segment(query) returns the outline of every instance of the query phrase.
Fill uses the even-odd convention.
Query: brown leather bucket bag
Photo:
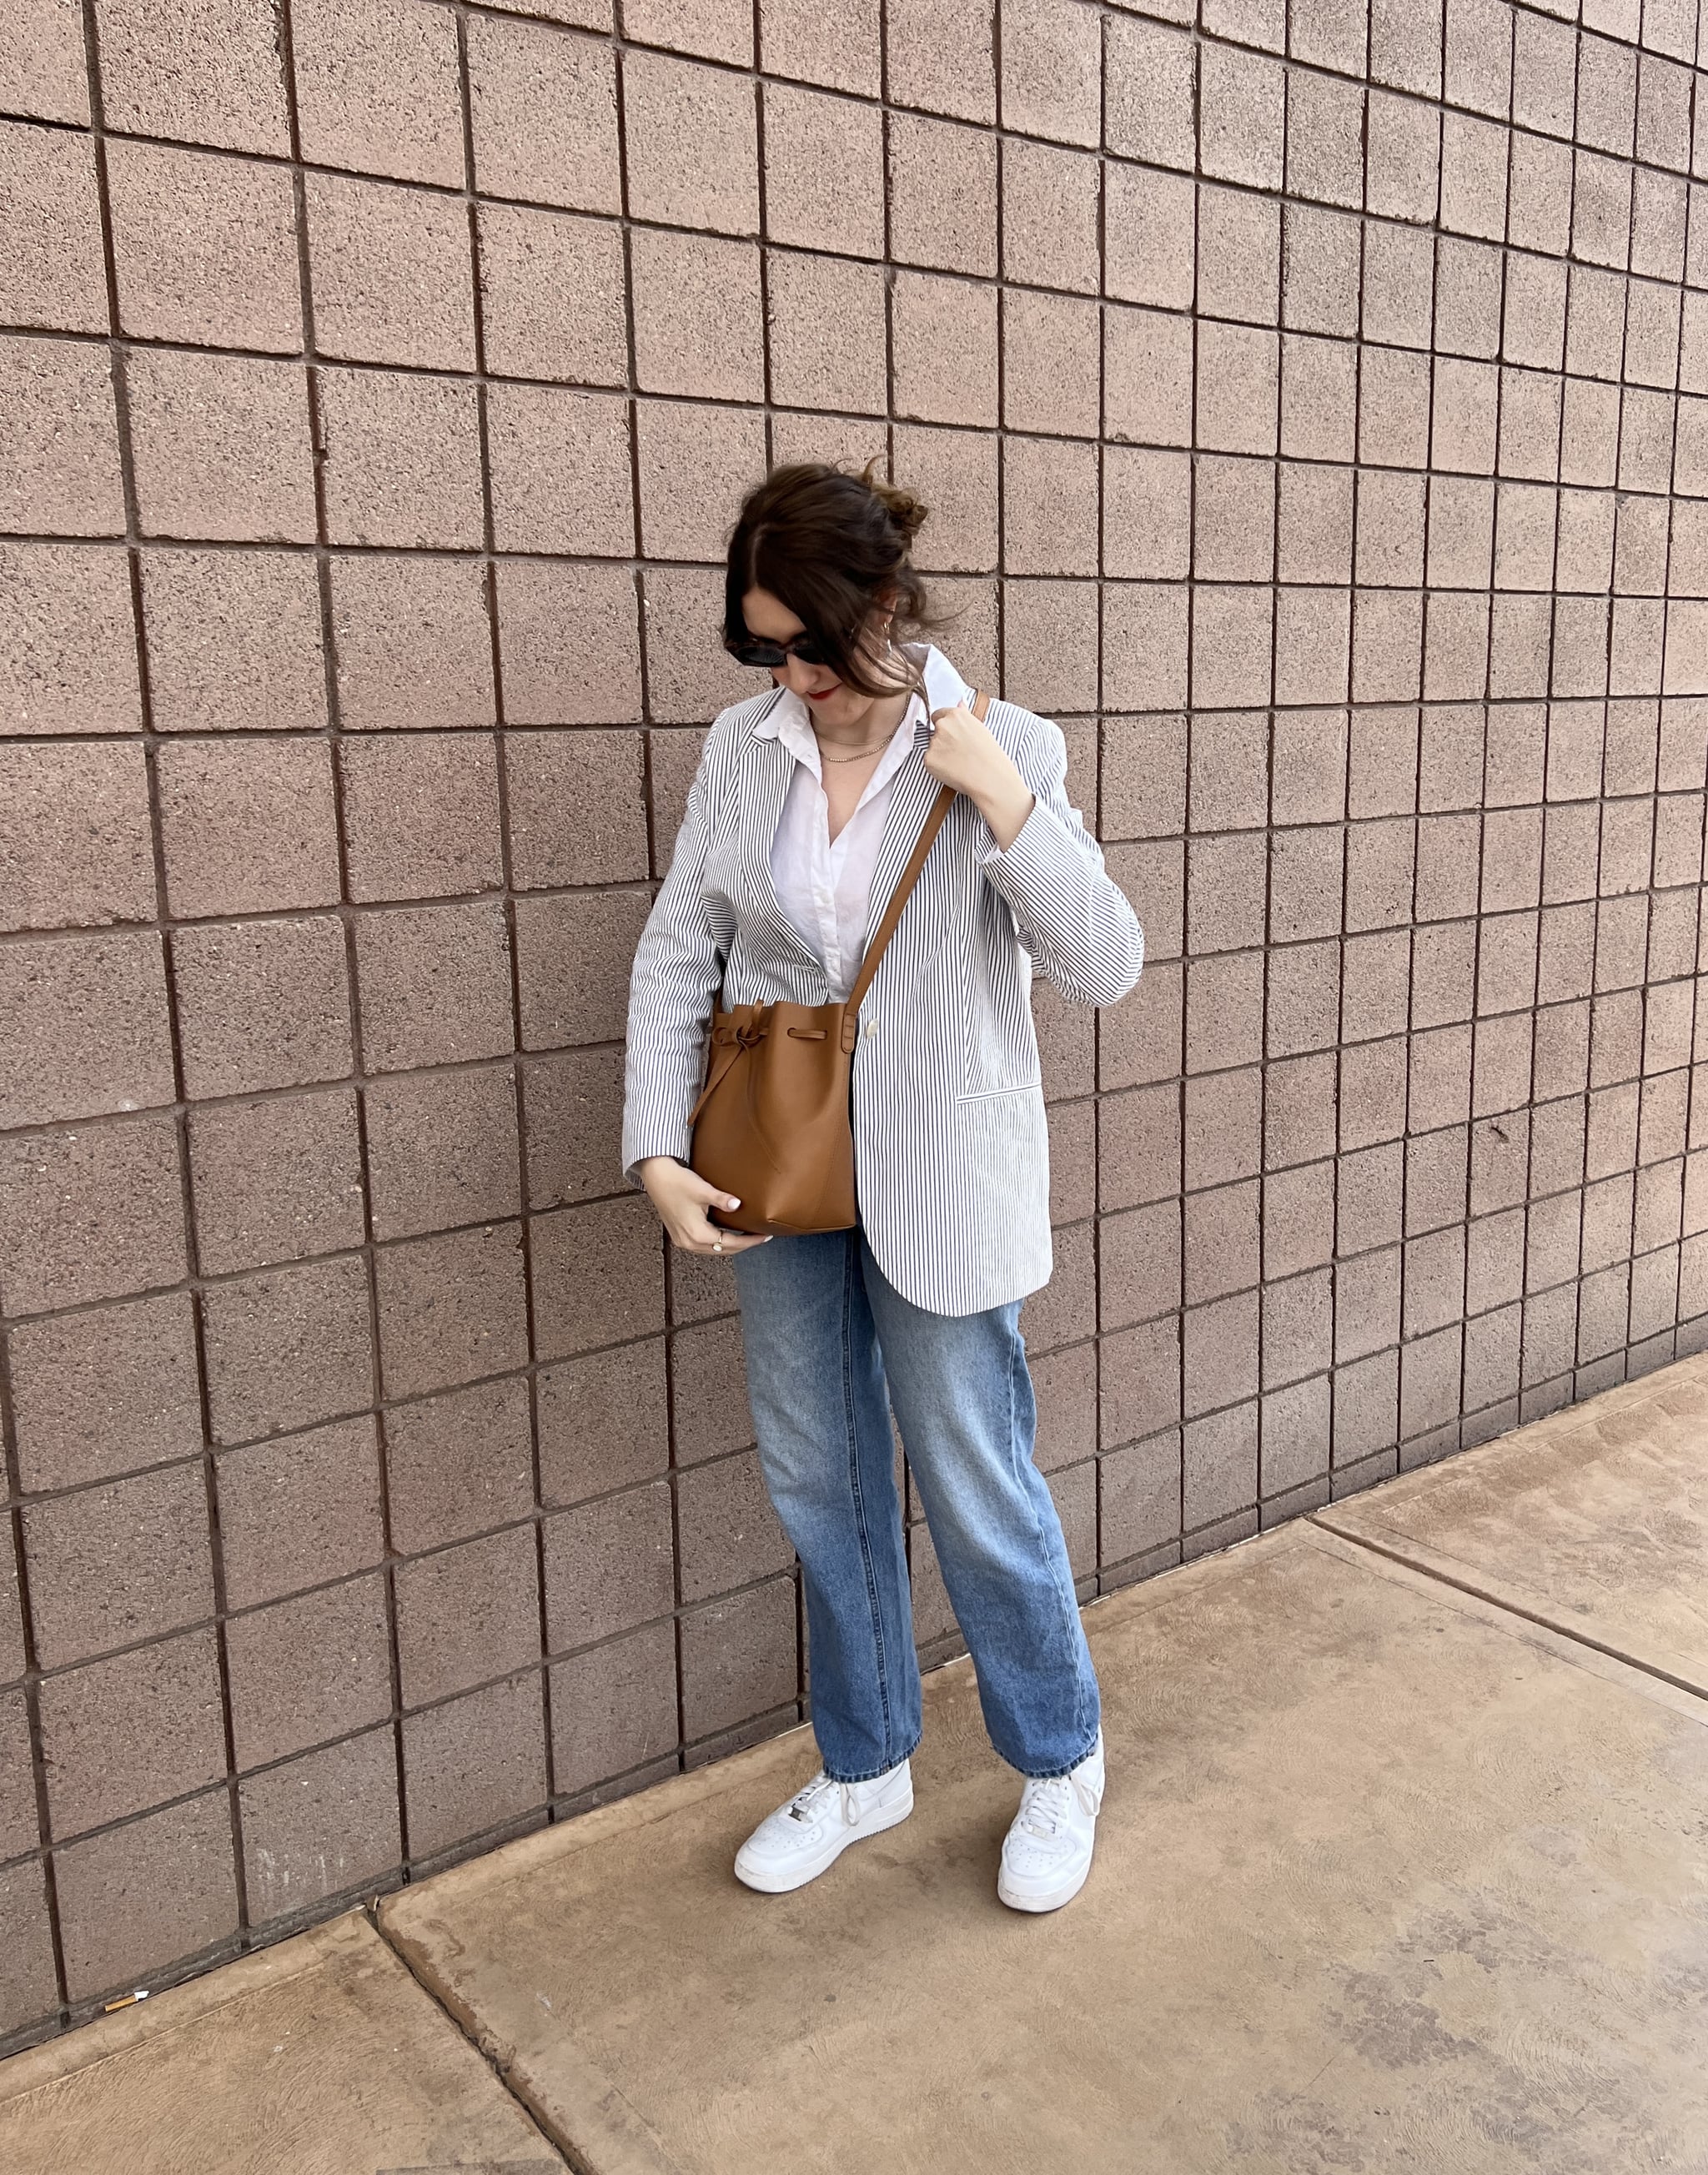
[[[750,1234],[800,1234],[849,1229],[858,1222],[850,1102],[852,1064],[861,1005],[956,792],[946,784],[935,800],[881,921],[867,945],[859,974],[846,1001],[814,1007],[782,1001],[715,1009],[709,1032],[706,1080],[691,1115],[691,1167],[709,1183],[740,1200],[740,1208],[710,1216],[715,1223]],[[990,698],[978,692],[971,707],[982,721]]]

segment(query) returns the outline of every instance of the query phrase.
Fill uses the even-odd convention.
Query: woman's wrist
[[[1000,850],[1006,851],[1014,843],[1035,805],[1036,796],[1016,770],[1010,779],[1001,780],[973,797]]]

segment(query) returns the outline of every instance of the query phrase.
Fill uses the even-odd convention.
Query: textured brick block
[[[1110,150],[1155,165],[1191,170],[1195,163],[1194,97],[1197,75],[1196,48],[1189,34],[1120,15],[1109,19],[1107,29],[1104,141]]]
[[[610,724],[637,719],[640,708],[637,613],[633,576],[626,569],[507,561],[498,570],[498,605],[507,719],[512,724]]]
[[[456,198],[341,176],[308,175],[305,184],[316,344],[323,356],[468,371],[474,363],[471,243],[466,209]]]
[[[1114,1563],[1165,1543],[1180,1531],[1180,1447],[1178,1430],[1170,1430],[1099,1459],[1099,1504],[1106,1561]]]
[[[117,139],[107,147],[107,165],[121,326],[132,335],[211,346],[232,346],[291,354],[301,352],[304,338],[295,205],[289,171],[241,160]]]
[[[1011,572],[1065,575],[1096,574],[1098,557],[1098,449],[1045,439],[1009,437],[1003,445],[1006,561]],[[1121,569],[1141,573],[1163,570],[1142,564]]]
[[[621,1050],[615,1044],[602,1049],[570,1051],[529,1063],[526,1067],[527,1160],[530,1207],[545,1207],[619,1192],[623,1185],[620,1148],[623,1096]]]
[[[559,1210],[535,1219],[533,1228],[536,1339],[541,1359],[560,1359],[663,1326],[662,1240],[650,1205],[643,1199],[632,1197]]]
[[[222,1274],[361,1245],[364,1234],[362,1180],[354,1092],[346,1091],[194,1110],[190,1120],[190,1150],[199,1266],[205,1274]]]
[[[658,1623],[557,1663],[550,1670],[555,1776],[559,1790],[575,1791],[638,1767],[674,1749],[677,1730],[675,1645],[673,1626]]]
[[[404,1554],[436,1548],[528,1516],[534,1496],[529,1388],[526,1380],[514,1377],[455,1391],[396,1408],[386,1413],[386,1468],[393,1546]],[[479,1456],[469,1456],[470,1444],[479,1445]]]
[[[883,255],[883,161],[881,117],[877,108],[769,81],[763,85],[767,236],[773,241],[877,260]]]
[[[0,1873],[0,1907],[4,1907],[13,1938],[7,1944],[7,1956],[0,1966],[0,2027],[19,2032],[39,2024],[51,2028],[59,2017],[59,1975],[54,1964],[54,1939],[48,1916],[48,1896],[44,1865],[39,1858],[28,1858]]]
[[[660,722],[702,720],[730,705],[749,700],[756,691],[754,669],[740,666],[724,651],[716,632],[723,622],[725,586],[721,571],[651,567],[643,573],[643,612],[648,623],[650,663],[648,702],[651,715]],[[934,610],[948,605],[952,620],[957,617],[954,595],[943,596],[941,585]],[[962,655],[967,656],[968,642],[964,632],[958,638]]]
[[[1023,289],[1004,288],[1002,296],[1002,336],[1004,345],[1003,420],[1011,429],[1095,437],[1099,426],[1101,316],[1096,303],[1081,298],[1038,294]]]
[[[630,52],[623,62],[629,205],[635,215],[672,225],[729,234],[752,234],[759,227],[756,111],[752,83],[744,76],[653,53]]]
[[[1114,1330],[1179,1310],[1181,1301],[1180,1204],[1170,1200],[1102,1218],[1098,1232],[1099,1327]]]
[[[563,898],[520,898],[516,904],[516,969],[522,1009],[522,1046],[529,1050],[553,1050],[583,1042],[615,1042],[622,1034],[629,998],[629,970],[651,903],[646,892],[580,892]]]
[[[151,932],[27,941],[0,950],[0,1124],[19,1125],[81,1118],[169,1103],[173,1097],[173,1077],[160,939]]]
[[[778,1579],[733,1597],[706,1606],[684,1617],[681,1636],[682,1695],[685,1732],[691,1738],[726,1728],[794,1700],[798,1682],[796,1598],[793,1580]]]
[[[83,13],[75,0],[14,0],[8,16],[13,29],[0,61],[0,105],[5,111],[72,123],[86,123],[89,118]]]
[[[974,121],[995,122],[993,10],[970,0],[891,0],[885,14],[889,95],[897,101]],[[878,7],[869,0],[857,11],[829,10],[821,0],[764,0],[766,66],[778,66],[772,24],[778,17],[789,21],[787,73],[876,95],[879,86]],[[859,12],[865,35],[852,36],[847,18]]]
[[[168,899],[176,915],[234,914],[336,903],[340,892],[330,751],[323,740],[269,738],[171,741],[160,749],[157,768]]]
[[[882,356],[887,285],[879,267],[774,252],[769,256],[767,334],[774,396],[793,406],[881,414],[887,401]],[[909,412],[935,412],[924,407]]]
[[[888,177],[892,253],[897,261],[993,277],[997,270],[997,147],[987,131],[901,113],[892,118],[888,135]]]
[[[563,1505],[662,1476],[670,1459],[664,1339],[655,1337],[566,1362],[542,1371],[539,1381],[541,1500],[548,1505]],[[679,1336],[675,1345],[680,1361],[691,1340]],[[751,1440],[749,1423],[743,1439]]]
[[[996,420],[996,300],[992,290],[922,274],[903,273],[897,275],[892,298],[895,344],[896,404],[902,414],[929,421],[994,425]]]
[[[46,1490],[101,1480],[112,1474],[193,1456],[201,1445],[201,1429],[192,1324],[188,1298],[176,1295],[129,1302],[94,1311],[15,1324],[8,1335],[20,1478],[27,1490]]]
[[[41,1730],[52,1832],[60,1841],[213,1782],[225,1771],[218,1663],[212,1630],[197,1630],[48,1678],[40,1690]]]
[[[361,1259],[348,1257],[298,1267],[283,1268],[214,1286],[203,1297],[210,1421],[215,1441],[232,1445],[363,1409],[373,1401],[372,1337],[366,1272]]]
[[[103,0],[98,15],[104,117],[108,128],[285,157],[290,149],[280,46],[269,16],[234,0],[211,0],[187,20],[165,0]]]
[[[1003,144],[1000,187],[1003,211],[1003,270],[1006,277],[1030,284],[1095,293],[1099,286],[1098,230],[1101,177],[1099,162],[1089,156],[1011,138]]]
[[[296,364],[160,350],[139,350],[130,355],[127,371],[140,520],[148,534],[225,540],[311,541],[316,530],[305,372]]]
[[[672,1343],[670,1439],[678,1465],[690,1464],[751,1445],[755,1433],[748,1403],[740,1316],[728,1315],[678,1332]],[[633,1353],[631,1346],[610,1357],[610,1365],[626,1364]],[[676,1317],[681,1315],[680,1285],[674,1277]],[[733,1301],[736,1294],[729,1289],[724,1303]]]
[[[762,346],[758,252],[751,244],[702,236],[644,231],[633,236],[636,372],[644,390],[735,399],[758,399]]]
[[[381,1355],[386,1397],[394,1398],[446,1388],[523,1365],[529,1356],[527,1310],[519,1225],[507,1223],[399,1242],[380,1251],[377,1262]]]
[[[382,1582],[371,1576],[302,1595],[230,1619],[226,1629],[233,1744],[238,1768],[261,1766],[383,1720],[393,1703]]]
[[[1258,187],[1277,188],[1282,185],[1284,155],[1283,110],[1285,70],[1275,61],[1225,46],[1208,46],[1200,48],[1201,156],[1206,173]]]
[[[144,613],[153,723],[159,731],[318,729],[325,724],[326,702],[319,602],[313,562],[306,554],[268,551],[155,551],[141,554]]]
[[[1180,1413],[1180,1324],[1177,1316],[1167,1316],[1152,1323],[1104,1337],[1102,1343],[1099,1431],[1103,1447],[1111,1448],[1175,1424]]]
[[[319,432],[328,534],[333,542],[449,548],[480,546],[484,526],[477,410],[474,387],[459,382],[382,372],[328,369],[319,372]]]
[[[530,1671],[404,1720],[403,1726],[404,1799],[412,1852],[423,1856],[448,1848],[513,1820],[543,1803],[546,1789],[545,1745],[540,1673]]]
[[[648,874],[647,826],[641,739],[632,732],[515,733],[506,735],[505,753],[512,858],[518,888],[632,881]]]
[[[8,204],[8,243],[7,263],[0,270],[0,319],[24,327],[105,334],[109,325],[93,147],[86,139],[50,129],[8,122],[0,125],[0,182]],[[10,111],[25,111],[24,99],[0,92],[0,100]]]
[[[239,1787],[244,1843],[246,1896],[252,1921],[258,1923],[302,1912],[332,1897],[382,1885],[394,1874],[401,1859],[398,1760],[392,1731],[379,1728],[245,1780]]]
[[[548,26],[480,16],[468,24],[468,52],[474,186],[485,195],[521,198],[582,210],[615,214],[621,207],[617,136],[615,57],[609,46]],[[630,23],[629,36],[644,35]]]
[[[1008,0],[1002,11],[1002,96],[1005,125],[1061,143],[1094,146],[1101,140],[1102,52],[1098,23],[1069,0]]]
[[[365,1098],[375,1235],[384,1239],[513,1215],[521,1209],[514,1073],[507,1067],[399,1077],[370,1087]]]
[[[548,1646],[554,1653],[587,1645],[671,1611],[675,1598],[670,1492],[661,1482],[612,1494],[546,1518],[544,1527]]]
[[[127,1294],[180,1281],[185,1272],[182,1194],[176,1137],[170,1120],[145,1119],[83,1128],[71,1134],[10,1135],[0,1147],[0,1255],[5,1263],[0,1293],[7,1314],[25,1314]]]
[[[756,1451],[697,1466],[681,1475],[677,1489],[681,1593],[684,1603],[697,1603],[791,1567],[794,1556],[767,1500]]]
[[[480,207],[478,253],[484,341],[488,369],[500,374],[613,386],[624,385],[628,372],[623,253],[620,231],[610,221],[484,203]],[[747,316],[750,329],[757,323],[756,278]]]
[[[214,1594],[205,1483],[198,1462],[29,1505],[23,1516],[36,1656],[41,1668],[53,1669],[179,1630],[213,1614]]]
[[[492,632],[487,616],[484,570],[474,561],[363,556],[335,558],[332,567],[333,615],[341,722],[350,730],[489,725],[493,720]]]
[[[490,735],[425,734],[344,742],[339,748],[339,771],[346,846],[348,894],[357,902],[404,899],[492,889],[503,882],[496,748]]]
[[[171,963],[187,1092],[192,1097],[234,1093],[341,1077],[352,1067],[350,1011],[344,930],[334,917],[176,930],[172,936]]]
[[[433,1554],[399,1567],[396,1574],[399,1652],[404,1705],[416,1707],[524,1666],[539,1656],[540,1633],[535,1536],[531,1527],[519,1527]]]
[[[669,46],[676,52],[701,52],[713,61],[731,61],[740,68],[753,66],[753,24],[710,0],[638,0],[621,18],[626,34],[648,46]],[[769,8],[766,33],[784,49],[791,31],[804,28],[787,20],[790,12],[800,16],[799,6],[790,11]],[[767,53],[765,65],[779,68],[779,54]],[[783,74],[794,74],[794,69],[785,68]]]
[[[496,903],[471,903],[364,913],[356,922],[356,954],[365,1057],[369,1070],[392,1070],[507,1055],[512,1047],[508,939],[502,909]]]
[[[56,1854],[56,1889],[68,1992],[73,2001],[148,1982],[158,1971],[235,1937],[239,1924],[230,1810],[225,1793],[218,1791],[160,1811],[133,1825],[93,1837]]]
[[[494,387],[487,398],[487,430],[495,539],[502,550],[590,551],[628,556],[635,545],[627,404],[607,399],[534,388]]]
[[[124,527],[111,372],[106,355],[98,348],[56,340],[18,338],[0,341],[0,523],[11,529],[72,534],[113,534]]]
[[[1192,437],[1193,334],[1190,319],[1147,311],[1109,312],[1104,329],[1104,428],[1109,437],[1154,446],[1187,446]]]
[[[455,22],[402,0],[306,0],[292,9],[292,46],[303,156],[314,163],[458,187],[464,181]]]
[[[0,921],[8,928],[46,928],[152,919],[155,909],[155,887],[149,823],[147,783],[139,746],[122,744],[89,746],[15,744],[0,746]]]
[[[224,1454],[217,1462],[220,1543],[228,1606],[236,1610],[279,1598],[301,1588],[345,1577],[377,1564],[384,1554],[378,1462],[372,1419],[363,1417]]]
[[[1103,274],[1106,292],[1122,300],[1173,310],[1188,309],[1195,298],[1196,227],[1193,182],[1185,176],[1104,162]]]

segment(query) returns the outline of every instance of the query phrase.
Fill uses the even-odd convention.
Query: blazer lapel
[[[914,747],[892,778],[889,800],[870,891],[867,926],[868,935],[879,925],[940,788],[940,781],[924,767],[924,751],[930,743],[930,728],[928,720],[921,720],[916,730]]]

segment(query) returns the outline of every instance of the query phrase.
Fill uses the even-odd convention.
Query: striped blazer
[[[865,1234],[882,1273],[913,1304],[960,1315],[1011,1302],[1046,1283],[1052,1271],[1047,1126],[1029,993],[1034,968],[1071,1001],[1108,1005],[1130,991],[1141,973],[1143,931],[1065,792],[1065,743],[1058,726],[1017,704],[993,699],[985,722],[1036,795],[1036,805],[1006,851],[965,795],[956,797],[863,1002],[852,1075],[858,1207]],[[622,1157],[628,1178],[648,1155],[689,1156],[689,1116],[702,1077],[705,1030],[722,984],[727,1003],[831,1001],[825,966],[781,908],[768,857],[795,760],[777,736],[776,708],[795,697],[775,686],[718,713],[707,737],[672,860],[641,937],[631,975]],[[925,658],[926,698],[911,752],[895,773],[871,891],[869,927],[877,924],[939,787],[924,764],[931,709],[971,700],[973,690],[933,647]]]

